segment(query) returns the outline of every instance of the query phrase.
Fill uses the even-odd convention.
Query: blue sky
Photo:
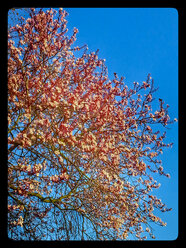
[[[135,81],[141,82],[146,79],[148,72],[154,78],[155,86],[160,88],[155,94],[155,97],[164,99],[165,103],[170,105],[169,111],[171,119],[178,118],[178,13],[176,9],[172,8],[64,8],[69,14],[68,18],[67,16],[69,32],[75,27],[79,30],[77,37],[76,45],[82,45],[87,44],[90,52],[99,49],[99,57],[106,60],[107,65],[110,78],[112,79],[114,71],[120,76],[124,76],[127,85]],[[161,157],[165,171],[171,175],[171,179],[160,176],[156,179],[161,183],[160,189],[155,190],[154,194],[161,198],[161,200],[174,210],[166,213],[159,213],[159,216],[168,223],[166,227],[160,227],[154,224],[154,233],[157,240],[173,240],[177,238],[178,234],[178,123],[174,123],[167,132],[167,142],[174,142],[173,149],[167,149]]]
[[[82,45],[87,44],[91,53],[99,48],[99,57],[106,60],[106,64],[110,79],[113,79],[113,73],[115,72],[120,76],[125,76],[125,83],[129,85],[135,81],[141,82],[145,80],[149,72],[154,79],[155,87],[160,87],[154,97],[164,99],[165,103],[170,104],[169,112],[171,119],[178,118],[178,13],[176,9],[170,8],[63,8],[70,14],[67,18],[69,31],[72,31],[75,26],[79,31],[75,45]],[[171,179],[160,176],[156,178],[161,184],[161,188],[153,192],[169,207],[173,209],[171,212],[159,214],[162,219],[167,222],[167,227],[161,227],[154,225],[154,233],[157,240],[173,240],[177,238],[178,234],[178,123],[174,123],[167,132],[167,142],[174,142],[173,149],[167,149],[161,157],[165,171],[171,175]]]

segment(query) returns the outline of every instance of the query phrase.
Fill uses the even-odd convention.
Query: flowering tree
[[[98,58],[98,52],[89,54],[86,47],[75,47],[74,42],[78,31],[75,27],[70,38],[66,35],[68,31],[66,17],[67,13],[63,9],[55,10],[29,9],[29,15],[27,19],[21,17],[18,24],[9,27],[8,34],[8,120],[9,124],[8,135],[8,229],[9,237],[14,239],[45,240],[60,240],[91,239],[102,240],[125,239],[132,234],[138,239],[145,239],[148,234],[153,237],[150,223],[154,222],[161,225],[167,225],[159,217],[154,214],[154,209],[158,209],[163,212],[169,210],[162,201],[152,194],[152,190],[161,186],[152,176],[156,173],[170,177],[164,171],[159,156],[165,147],[172,145],[164,143],[165,133],[161,133],[157,127],[161,125],[165,127],[171,122],[168,113],[168,105],[165,106],[163,100],[159,99],[159,106],[156,111],[152,111],[153,94],[156,90],[153,83],[153,79],[148,75],[146,81],[140,83],[134,82],[132,87],[128,88],[123,79],[114,74],[113,79],[109,80],[104,60]]]

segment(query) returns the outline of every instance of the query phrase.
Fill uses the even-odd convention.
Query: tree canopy
[[[126,85],[123,78],[114,73],[112,81],[108,77],[107,69],[104,59],[98,58],[98,52],[89,52],[86,46],[80,47],[74,45],[78,31],[75,27],[72,34],[69,38],[65,10],[61,9],[55,10],[35,9],[31,8],[27,10],[28,17],[21,16],[17,22],[9,26],[8,35],[8,182],[8,233],[10,238],[29,240],[125,240],[131,235],[138,239],[146,239],[148,235],[154,238],[151,226],[151,221],[163,226],[167,224],[154,214],[154,209],[164,212],[171,210],[152,193],[161,185],[154,179],[154,175],[158,174],[170,177],[164,170],[159,155],[163,153],[164,148],[172,146],[164,142],[166,133],[161,131],[160,126],[166,127],[172,122],[168,114],[168,107],[162,99],[157,100],[159,107],[153,111],[152,104],[156,90],[151,74],[147,75],[146,80],[140,83],[134,82],[131,87]]]

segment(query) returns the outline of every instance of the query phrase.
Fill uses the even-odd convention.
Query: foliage
[[[154,208],[163,211],[169,211],[163,202],[152,194],[152,190],[161,186],[153,177],[155,173],[169,177],[164,171],[159,156],[165,148],[172,144],[164,144],[165,134],[156,128],[162,125],[165,127],[171,122],[168,113],[168,108],[160,98],[157,111],[152,111],[153,94],[156,90],[152,78],[148,75],[147,80],[141,83],[135,82],[131,88],[126,86],[123,79],[114,74],[113,80],[109,80],[105,61],[98,58],[98,52],[89,53],[86,47],[75,47],[74,44],[78,30],[74,28],[73,33],[69,38],[66,34],[68,31],[66,17],[67,13],[61,9],[57,10],[28,9],[28,18],[19,18],[19,24],[10,26],[8,32],[8,120],[9,124],[8,137],[8,213],[9,237],[16,239],[42,240],[46,239],[55,240],[97,239],[98,240],[127,239],[128,235],[133,235],[138,239],[145,239],[147,234],[153,237],[150,221],[165,226],[167,224],[154,214]]]

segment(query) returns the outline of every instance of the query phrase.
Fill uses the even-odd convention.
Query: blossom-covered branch
[[[163,149],[172,145],[164,143],[165,133],[156,130],[158,126],[167,127],[171,122],[168,113],[168,105],[165,107],[163,100],[159,99],[159,109],[153,110],[152,105],[155,90],[153,80],[149,74],[143,83],[134,82],[133,86],[129,88],[124,81],[115,74],[112,80],[108,79],[107,68],[104,60],[98,57],[98,51],[89,53],[85,46],[81,47],[74,46],[78,29],[74,28],[71,38],[66,35],[68,31],[66,18],[67,14],[63,9],[55,10],[30,9],[28,19],[21,18],[20,24],[9,27],[8,36],[8,120],[9,124],[8,139],[8,183],[9,187],[8,210],[9,236],[16,239],[45,240],[101,239],[99,240],[116,239],[122,240],[134,234],[137,239],[145,239],[149,233],[153,238],[149,222],[155,222],[161,225],[167,225],[160,218],[153,213],[154,208],[158,209],[163,212],[169,210],[162,201],[152,194],[152,189],[157,189],[160,185],[153,177],[154,172],[170,177],[164,170],[159,155],[163,153]]]

